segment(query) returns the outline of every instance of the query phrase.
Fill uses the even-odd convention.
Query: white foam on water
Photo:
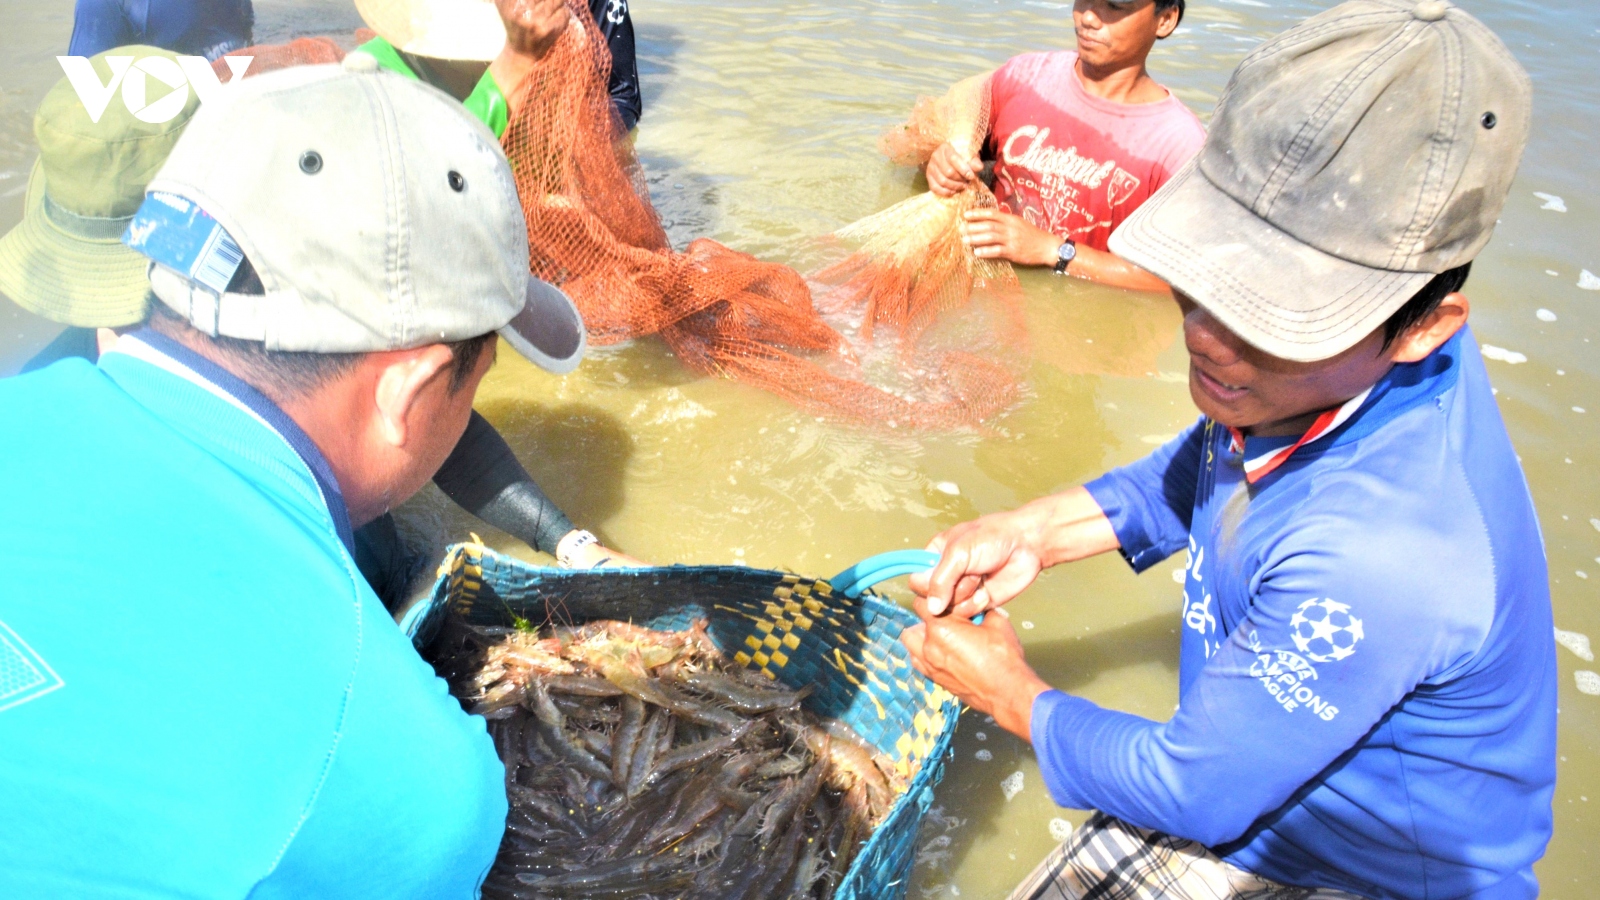
[[[1033,622],[1029,620],[1025,620],[1021,622],[1022,629],[1026,630],[1030,630],[1035,627]]]
[[[1581,414],[1586,412],[1585,408],[1576,406],[1570,407],[1574,413],[1579,413]]]
[[[1600,518],[1591,518],[1589,521],[1592,527],[1598,532],[1600,532]]]
[[[956,483],[948,481],[941,481],[934,485],[935,490],[950,496],[960,496],[960,490]]]
[[[1583,269],[1580,274],[1577,286],[1582,289],[1594,291],[1600,291],[1600,276],[1595,275],[1587,269]]]
[[[1585,571],[1581,570],[1575,570],[1575,574],[1578,578],[1582,579],[1587,580],[1589,576]]]
[[[1564,213],[1568,211],[1563,199],[1556,195],[1535,191],[1533,195],[1543,201],[1542,210],[1549,210]]]
[[[1011,801],[1014,797],[1022,791],[1024,786],[1024,773],[1019,770],[1009,775],[1000,782],[1000,786],[1007,802]],[[1597,681],[1597,689],[1594,693],[1600,693],[1600,681]]]
[[[1576,688],[1581,693],[1592,695],[1600,695],[1600,673],[1587,670],[1579,670],[1574,672]]]
[[[1049,833],[1053,839],[1059,842],[1067,840],[1070,836],[1073,829],[1071,823],[1061,818],[1052,818],[1048,824]]]
[[[1527,355],[1490,344],[1481,344],[1481,353],[1485,358],[1504,362],[1508,364],[1519,364],[1527,362]]]
[[[993,757],[992,752],[986,749],[980,749],[975,752],[975,758],[981,762],[987,762],[992,761]]]
[[[1555,270],[1548,269],[1544,271],[1548,275],[1554,277],[1559,276],[1559,272]]]
[[[1558,318],[1555,312],[1545,308],[1538,308],[1535,313],[1536,318],[1544,322],[1555,322]]]
[[[1582,633],[1555,628],[1554,633],[1557,644],[1567,649],[1584,661],[1593,662],[1594,656],[1589,637]]]
[[[1182,569],[1174,569],[1171,574],[1172,580],[1176,583],[1183,584],[1186,580],[1186,571]]]

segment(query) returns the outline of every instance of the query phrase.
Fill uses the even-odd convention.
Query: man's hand
[[[936,196],[949,197],[959,193],[978,180],[982,165],[981,160],[961,154],[951,143],[946,142],[936,149],[930,158],[925,171],[930,190]]]
[[[932,572],[912,575],[909,582],[913,592],[927,599],[931,616],[949,613],[966,619],[1006,603],[1027,588],[1045,567],[1084,558],[1119,547],[1119,542],[1104,512],[1085,488],[1079,487],[1033,501],[1015,510],[991,514],[954,527],[938,535],[926,547],[941,556]]]
[[[598,568],[649,568],[651,564],[638,559],[604,547],[600,545],[594,545],[604,554],[593,567]]]
[[[988,615],[980,626],[963,619],[931,616],[923,600],[915,604],[922,623],[906,629],[901,636],[915,668],[971,707],[992,716],[1001,727],[1025,740],[1031,740],[1031,708],[1036,697],[1051,688],[1027,665],[1021,645],[1003,610]]]
[[[1036,579],[1044,566],[1040,553],[1028,541],[1036,532],[1026,507],[1020,510],[991,514],[956,526],[938,535],[928,544],[927,549],[940,555],[940,560],[930,573],[918,573],[911,576],[910,585],[914,593],[925,599],[930,615],[939,616],[948,612],[953,616],[968,619],[1005,603],[1017,596]]]
[[[1052,266],[1057,262],[1059,249],[1063,242],[1061,238],[1031,224],[1021,217],[998,209],[983,208],[966,211],[961,229],[964,241],[979,258],[1006,260],[1016,264],[1034,266]]]
[[[541,59],[568,26],[570,17],[568,8],[563,0],[495,0],[496,6],[507,32],[506,51],[533,60]]]
[[[599,568],[640,568],[649,567],[649,564],[606,547],[598,543],[591,543],[577,549],[572,555],[572,568],[580,570]]]

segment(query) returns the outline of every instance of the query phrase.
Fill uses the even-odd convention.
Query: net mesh
[[[244,76],[248,77],[293,66],[334,63],[340,62],[349,49],[330,36],[298,37],[284,44],[254,45],[226,54],[212,63],[212,67],[222,82],[231,80],[232,73],[223,60],[227,57],[252,57]],[[356,33],[356,40],[370,39],[373,33],[364,29]]]
[[[611,58],[585,3],[568,0],[572,22],[520,87],[503,143],[526,216],[532,274],[563,288],[580,309],[593,345],[611,344],[658,334],[688,368],[756,385],[815,413],[894,427],[948,429],[981,424],[1017,399],[1021,348],[1026,342],[1017,281],[1008,264],[978,260],[962,244],[958,225],[964,210],[996,203],[988,189],[978,184],[950,199],[923,194],[845,227],[822,244],[839,259],[807,277],[789,267],[755,258],[703,237],[674,250],[648,195],[642,168],[614,115],[607,87]],[[945,139],[971,150],[983,140],[988,118],[988,81],[977,78],[959,83],[943,98],[921,100],[908,123],[885,136],[881,147],[896,163],[920,166]],[[239,51],[258,56],[248,75],[301,62],[332,62],[344,52],[325,37]],[[974,314],[941,319],[941,313],[965,304]]]

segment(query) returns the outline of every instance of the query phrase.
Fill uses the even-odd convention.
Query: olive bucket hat
[[[68,78],[63,78],[45,95],[33,123],[41,154],[31,173],[22,222],[0,239],[0,292],[28,311],[55,321],[79,327],[120,327],[144,319],[148,294],[147,260],[121,242],[124,233],[144,198],[146,185],[160,168],[199,104],[195,91],[184,84],[174,89],[186,93],[182,110],[160,124],[140,120],[118,91],[95,122]],[[109,50],[90,59],[101,84],[114,84],[110,56],[177,60],[175,55],[159,48],[135,45]],[[152,95],[152,106],[165,98]],[[156,81],[137,74],[146,84]],[[123,81],[137,73],[129,69]]]

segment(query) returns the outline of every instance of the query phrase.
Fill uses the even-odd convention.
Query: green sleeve
[[[416,80],[420,80],[418,76],[404,60],[390,42],[381,37],[377,37],[357,47],[358,51],[366,53],[374,57],[382,68],[386,69]]]
[[[508,126],[508,107],[506,98],[490,72],[486,70],[471,94],[463,102],[467,111],[484,123],[495,134],[496,138],[502,138]]]
[[[465,109],[491,129],[497,138],[502,138],[508,126],[508,107],[504,94],[489,72],[485,71],[473,91],[463,102]],[[378,37],[361,45],[357,49],[374,57],[381,67],[413,79],[421,80],[416,73],[386,39]]]

